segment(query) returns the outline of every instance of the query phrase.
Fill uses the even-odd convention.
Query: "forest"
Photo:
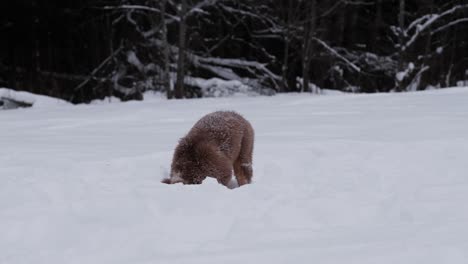
[[[468,2],[464,0],[337,0],[333,1],[313,0],[93,0],[72,1],[68,0],[19,0],[0,3],[0,86],[61,98],[74,103],[84,103],[114,95],[123,100],[142,100],[144,92],[151,90],[160,92],[169,98],[192,98],[228,95],[238,89],[269,95],[277,93],[296,92],[319,93],[321,88],[357,93],[400,92],[449,87],[468,83]],[[231,83],[220,90],[219,83]]]

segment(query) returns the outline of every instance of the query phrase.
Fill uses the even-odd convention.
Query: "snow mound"
[[[9,101],[13,101],[17,102],[34,107],[34,108],[39,107],[44,107],[62,105],[69,105],[69,103],[61,99],[51,97],[47,96],[34,94],[29,92],[21,91],[16,91],[11,89],[5,88],[0,88],[0,100],[5,101],[3,102]]]

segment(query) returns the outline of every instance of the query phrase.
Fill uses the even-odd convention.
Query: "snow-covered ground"
[[[0,112],[0,263],[33,263],[38,264],[89,263],[152,263],[342,263],[371,264],[402,263],[447,264],[468,263],[468,88],[454,88],[435,91],[395,94],[318,96],[296,95],[280,95],[271,97],[235,98],[170,101],[156,98],[140,102],[33,108]],[[175,144],[202,115],[218,109],[235,109],[250,120],[256,130],[253,184],[230,190],[210,179],[198,186],[166,185],[159,182],[167,173]]]

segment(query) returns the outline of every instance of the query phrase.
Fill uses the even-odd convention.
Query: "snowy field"
[[[447,264],[468,263],[468,87],[433,91],[398,94],[314,96],[304,95],[284,95],[266,97],[169,101],[155,98],[141,102],[83,105],[50,104],[39,108],[0,111],[0,263],[75,264],[210,263],[342,263],[371,264],[402,263]],[[209,112],[221,109],[233,109],[244,115],[256,129],[253,184],[230,190],[210,179],[197,186],[160,184],[160,180],[167,174],[175,144],[200,117]]]

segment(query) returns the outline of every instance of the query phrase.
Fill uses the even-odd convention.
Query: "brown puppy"
[[[203,117],[196,123],[185,137],[180,140],[175,150],[171,166],[170,178],[166,178],[161,182],[169,184],[181,182],[184,184],[201,184],[206,177],[211,177],[216,178],[218,182],[230,188],[234,186],[227,186],[232,177],[232,170],[233,170],[239,186],[250,183],[252,178],[252,159],[254,140],[254,131],[249,122],[237,113],[228,111],[218,111],[207,115]]]

